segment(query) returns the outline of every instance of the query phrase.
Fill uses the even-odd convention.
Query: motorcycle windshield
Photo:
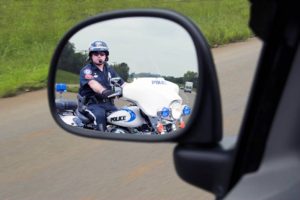
[[[135,102],[141,109],[146,115],[153,117],[157,116],[157,112],[162,110],[163,107],[169,107],[172,102],[176,100],[182,102],[182,98],[179,95],[179,89],[178,85],[171,82],[167,81],[162,78],[137,78],[132,83],[128,83],[124,86],[123,91],[123,98]]]

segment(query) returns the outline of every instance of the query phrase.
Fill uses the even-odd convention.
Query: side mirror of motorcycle
[[[187,142],[207,144],[219,142],[222,137],[222,120],[220,98],[214,63],[208,43],[199,29],[191,20],[176,12],[158,9],[142,9],[140,10],[124,10],[101,14],[88,19],[78,24],[66,33],[59,43],[54,53],[51,63],[48,80],[48,97],[51,114],[58,125],[68,132],[81,136],[96,138],[137,141],[172,141],[179,140]],[[115,94],[113,98],[108,98],[103,94],[105,89],[106,93]]]

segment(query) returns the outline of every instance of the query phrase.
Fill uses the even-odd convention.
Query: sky
[[[171,21],[154,17],[126,17],[126,18],[107,20],[85,27],[70,38],[70,42],[74,44],[77,51],[86,51],[91,43],[97,40],[105,41],[108,46],[110,51],[109,62],[111,64],[126,62],[130,69],[129,73],[139,73],[143,72],[163,75],[164,76],[182,77],[185,72],[189,71],[198,72],[196,53],[195,47],[191,38],[187,31],[179,25]]]

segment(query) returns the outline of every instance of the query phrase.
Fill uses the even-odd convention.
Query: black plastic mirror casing
[[[55,51],[51,61],[48,79],[48,99],[51,113],[57,124],[65,130],[76,135],[81,136],[95,138],[129,141],[159,142],[166,141],[177,141],[181,143],[196,144],[214,144],[218,142],[222,139],[222,118],[220,98],[218,83],[216,76],[215,68],[211,53],[210,48],[203,35],[197,27],[191,20],[176,12],[168,10],[156,9],[137,9],[132,10],[125,10],[115,11],[98,15],[90,18],[80,23],[67,32],[60,41]],[[142,135],[138,136],[133,135],[111,134],[95,134],[95,131],[75,128],[64,124],[55,112],[55,77],[58,61],[64,47],[70,38],[77,32],[83,28],[94,23],[114,19],[123,18],[125,17],[154,17],[166,19],[175,22],[184,28],[190,35],[194,43],[197,55],[199,78],[197,88],[198,89],[192,115],[184,130],[180,130],[176,134],[160,135],[155,137],[147,135]]]

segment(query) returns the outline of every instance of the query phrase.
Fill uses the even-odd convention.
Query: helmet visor
[[[91,54],[95,56],[100,56],[98,55],[102,56],[106,56],[107,54],[107,52],[103,51],[92,51]]]

